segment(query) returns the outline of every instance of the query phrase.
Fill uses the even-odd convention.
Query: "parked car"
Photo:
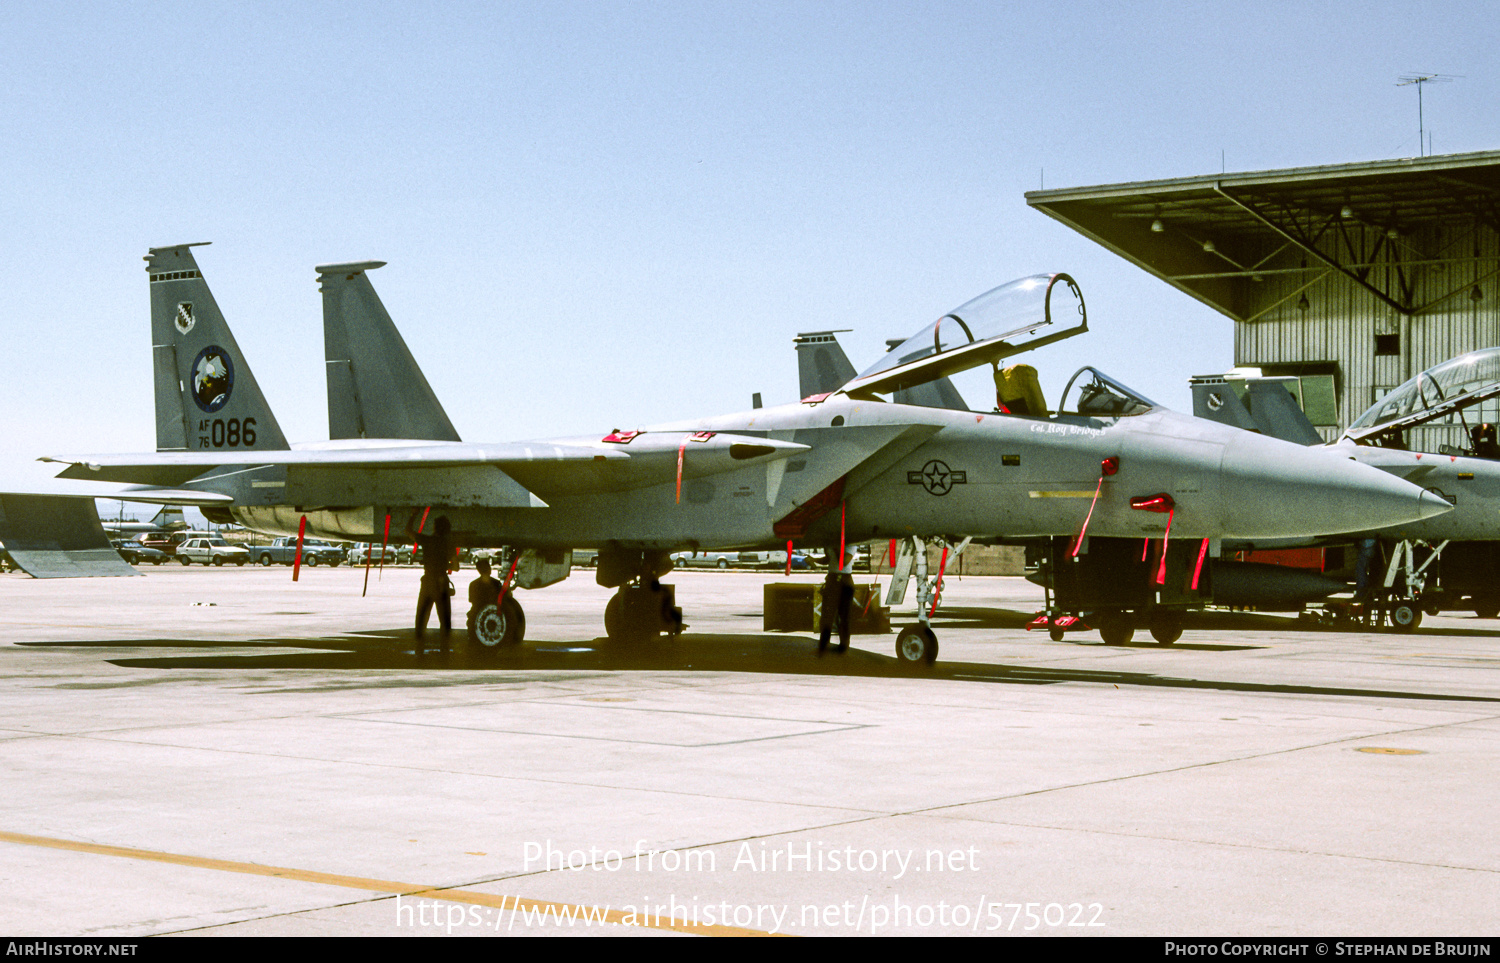
[[[373,565],[382,565],[409,564],[412,560],[411,546],[406,545],[386,544],[383,557],[381,547],[368,543],[356,543],[350,547],[347,553],[347,564],[363,566],[368,562]]]
[[[740,552],[699,552],[681,552],[671,555],[675,568],[705,567],[723,570],[738,565]]]
[[[744,551],[737,553],[737,564],[748,567],[772,569],[784,569],[787,564],[787,552],[783,550],[773,550],[769,551]],[[792,570],[810,570],[817,567],[818,560],[799,551],[794,550],[792,554],[791,565]]]
[[[180,543],[180,540],[173,540],[173,533],[163,532],[151,532],[139,536],[134,540],[143,547],[159,551],[169,558],[175,553],[176,546]]]
[[[162,550],[147,546],[138,541],[119,539],[113,539],[111,544],[126,562],[133,565],[149,562],[155,565],[159,565],[169,560],[169,556]]]
[[[295,561],[297,550],[297,539],[293,537],[280,537],[273,540],[270,545],[251,547],[252,558],[264,566],[275,564],[293,565]],[[314,567],[321,564],[336,566],[344,559],[344,553],[342,549],[328,542],[316,539],[304,539],[302,550],[302,564]]]
[[[212,564],[220,567],[227,562],[243,567],[250,558],[249,550],[241,546],[232,545],[220,536],[188,538],[176,547],[175,558],[185,566],[197,561],[205,565]]]

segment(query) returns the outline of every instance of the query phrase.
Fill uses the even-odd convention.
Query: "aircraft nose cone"
[[[1279,537],[1325,535],[1371,531],[1406,524],[1450,511],[1452,507],[1445,499],[1395,476],[1324,449],[1299,447],[1260,436],[1250,436],[1227,448],[1223,463],[1226,527],[1245,537]]]

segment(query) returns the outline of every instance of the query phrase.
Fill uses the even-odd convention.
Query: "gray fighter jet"
[[[838,545],[902,535],[949,537],[971,532],[1041,535],[1162,536],[1170,523],[1172,538],[1269,538],[1393,526],[1450,510],[1449,502],[1386,473],[1322,453],[1170,412],[1091,367],[1079,370],[1055,413],[1016,415],[909,406],[883,401],[884,396],[1083,332],[1088,327],[1081,291],[1067,275],[1035,276],[1004,285],[941,317],[825,400],[570,439],[492,444],[373,437],[371,426],[342,428],[351,438],[289,448],[187,245],[152,249],[148,255],[159,450],[148,454],[59,456],[63,477],[200,493],[208,513],[262,532],[338,538],[375,541],[429,514],[448,517],[457,544],[503,548],[520,587],[539,587],[566,577],[571,548],[597,548],[599,585],[618,589],[604,615],[610,638],[640,638],[671,628],[671,594],[656,581],[670,570],[672,551]],[[931,629],[922,624],[903,631],[896,650],[907,662],[931,662],[937,649]],[[494,630],[497,646],[520,641],[521,610],[510,595]],[[352,338],[346,386],[346,390],[368,390]],[[322,271],[349,281],[371,266],[348,265]]]
[[[1439,516],[1355,534],[1381,541],[1385,558],[1380,571],[1368,573],[1372,598],[1389,612],[1393,627],[1407,631],[1419,624],[1423,611],[1468,607],[1487,619],[1500,613],[1500,444],[1496,440],[1496,425],[1500,423],[1500,347],[1496,347],[1467,353],[1419,373],[1367,409],[1325,450],[1419,484],[1455,505],[1453,511]],[[1217,382],[1194,379],[1194,411],[1199,416],[1303,444],[1322,446],[1322,440],[1287,389],[1297,379],[1249,377]]]

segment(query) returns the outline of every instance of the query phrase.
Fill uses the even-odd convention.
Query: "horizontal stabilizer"
[[[39,495],[0,494],[0,542],[17,565],[35,578],[102,576],[131,576],[139,574],[119,556],[106,537],[92,499]]]

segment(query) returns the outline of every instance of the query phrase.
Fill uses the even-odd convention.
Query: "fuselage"
[[[562,469],[543,461],[505,464],[504,472],[546,507],[496,507],[484,504],[483,487],[432,506],[404,499],[399,486],[372,471],[361,504],[312,504],[285,487],[285,469],[253,468],[221,476],[214,488],[236,497],[232,515],[247,528],[293,535],[305,514],[310,535],[380,540],[389,515],[391,537],[401,539],[412,516],[429,508],[449,516],[457,542],[474,546],[741,549],[798,543],[820,545],[848,541],[914,536],[1027,537],[1078,533],[1087,515],[1089,534],[1116,537],[1161,536],[1170,521],[1172,537],[1263,539],[1326,534],[1402,524],[1447,510],[1447,503],[1391,475],[1325,451],[1309,449],[1157,408],[1124,417],[1022,416],[914,407],[835,396],[818,404],[797,404],[652,427],[622,443],[590,437],[535,442],[536,448],[589,446],[630,455]],[[704,467],[692,436],[704,431],[793,443],[801,448]],[[1130,499],[1169,495],[1172,514],[1131,509]],[[1114,475],[1102,474],[1105,459],[1117,459]]]

